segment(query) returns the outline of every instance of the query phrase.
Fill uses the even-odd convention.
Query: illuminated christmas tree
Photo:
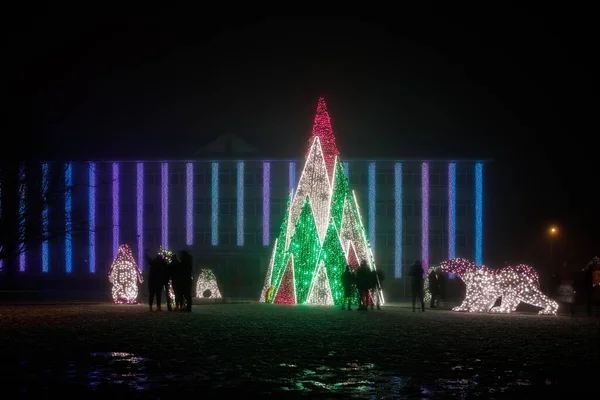
[[[329,117],[324,100],[320,97],[310,140],[310,145],[305,164],[295,193],[291,193],[279,235],[275,242],[260,300],[265,301],[265,295],[270,286],[274,288],[271,303],[286,304],[318,304],[322,305],[341,304],[343,299],[343,290],[340,277],[348,264],[355,270],[361,262],[366,262],[370,269],[375,270],[375,263],[362,221],[355,194],[351,191],[340,160]]]
[[[108,276],[109,282],[113,284],[112,291],[113,301],[118,304],[136,304],[138,293],[138,280],[141,284],[143,280],[142,274],[133,257],[130,247],[123,243],[119,248],[117,256],[110,268]]]

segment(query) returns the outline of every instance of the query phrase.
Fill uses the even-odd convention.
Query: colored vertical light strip
[[[189,162],[186,165],[186,246],[192,246],[194,237],[193,238],[194,223],[193,206],[194,188],[193,184],[194,176],[194,172],[193,163]]]
[[[449,163],[448,166],[448,259],[454,259],[456,255],[456,163]]]
[[[343,162],[343,167],[344,175],[345,175],[348,180],[350,175],[349,176],[350,171],[349,162]]]
[[[268,246],[270,241],[270,185],[271,181],[270,176],[270,162],[263,162],[263,207],[262,212],[263,216],[263,246]]]
[[[296,163],[294,162],[290,162],[289,165],[289,191],[287,192],[292,192],[295,190],[296,180]]]
[[[168,249],[169,245],[168,241],[169,223],[169,212],[168,208],[169,204],[169,183],[168,176],[169,172],[168,163],[164,162],[161,165],[161,242],[163,248]]]
[[[42,273],[49,273],[49,243],[48,238],[49,230],[49,220],[48,222],[49,214],[48,203],[46,200],[43,205],[42,216],[41,215],[42,233],[43,238],[42,245]],[[49,176],[49,165],[46,163],[42,163],[42,198],[45,199],[48,194]]]
[[[218,246],[219,242],[218,238],[219,230],[219,162],[213,162],[211,166],[212,170],[211,189],[211,244],[214,246]]]
[[[136,217],[137,235],[138,265],[142,271],[145,262],[144,251],[144,163],[138,162],[136,166]]]
[[[23,273],[26,269],[26,241],[27,209],[27,187],[25,179],[25,169],[22,165],[20,169],[19,190],[19,221],[19,271]]]
[[[117,256],[118,252],[120,238],[119,237],[120,210],[119,203],[120,192],[119,191],[119,163],[114,162],[112,165],[112,206],[113,238],[113,258]]]
[[[89,250],[88,259],[88,267],[89,273],[94,274],[96,273],[96,237],[95,233],[96,229],[96,163],[90,163],[88,167],[88,221],[88,252]]]
[[[402,179],[402,163],[398,162],[394,164],[394,184],[395,226],[395,230],[394,245],[395,249],[394,258],[394,266],[395,278],[402,278],[403,254],[402,244],[403,234],[403,213],[402,204],[403,200]]]
[[[369,239],[370,243],[373,253],[375,253],[376,227],[376,209],[375,205],[376,197],[376,163],[372,160],[368,165],[368,211],[369,233]]]
[[[483,264],[483,163],[476,163],[475,166],[475,264],[479,266]]]
[[[72,230],[72,186],[73,188],[72,179],[72,164],[68,163],[65,167],[65,207],[65,269],[67,274],[71,274],[73,265]]]
[[[425,275],[428,271],[429,243],[429,164],[425,162],[421,164],[421,181],[422,185],[421,192],[421,202],[422,206],[421,215],[421,222],[422,226],[421,237],[421,260]]]
[[[237,163],[237,226],[236,224],[237,232],[237,246],[244,246],[244,183],[244,162],[241,161]]]

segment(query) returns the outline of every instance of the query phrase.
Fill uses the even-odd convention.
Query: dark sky
[[[586,11],[517,9],[463,10],[435,14],[408,11],[395,19],[376,17],[302,17],[220,18],[164,12],[161,18],[143,18],[123,10],[121,16],[74,22],[69,13],[32,17],[23,28],[12,32],[10,51],[14,51],[14,87],[31,112],[33,144],[44,156],[90,158],[191,157],[198,147],[222,133],[231,132],[244,137],[268,156],[299,156],[298,147],[306,144],[319,95],[326,98],[343,158],[384,156],[404,158],[494,158],[486,169],[486,258],[492,262],[519,260],[540,264],[548,260],[549,242],[545,232],[550,223],[557,223],[561,232],[554,245],[559,258],[580,263],[600,252],[599,178],[600,162],[593,141],[598,135],[597,123],[593,120],[591,59],[595,46]]]

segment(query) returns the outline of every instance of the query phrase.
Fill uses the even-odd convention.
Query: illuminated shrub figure
[[[441,262],[440,267],[443,272],[454,274],[466,284],[466,296],[461,305],[453,308],[453,311],[510,313],[515,311],[520,302],[542,308],[538,313],[555,315],[558,309],[558,304],[542,293],[540,289],[538,273],[530,266],[523,264],[505,267],[497,270],[493,270],[484,266],[477,266],[469,260],[458,258]],[[501,305],[494,307],[494,306],[498,298],[501,298]]]
[[[111,266],[108,276],[109,282],[112,282],[112,297],[114,302],[118,304],[136,304],[138,293],[138,282],[143,283],[143,276],[132,255],[130,247],[123,243],[119,248],[117,256]]]

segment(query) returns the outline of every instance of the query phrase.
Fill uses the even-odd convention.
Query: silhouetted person
[[[368,301],[370,285],[371,285],[371,275],[370,270],[366,262],[363,261],[357,271],[356,276],[356,286],[359,293],[359,298],[360,304],[358,309],[362,311],[367,311],[369,301]]]
[[[425,310],[423,290],[423,276],[424,272],[420,261],[417,259],[411,268],[410,276],[411,276],[412,302],[412,308],[415,313],[415,304],[417,299],[419,299],[421,306],[422,312],[426,311]]]
[[[171,266],[167,259],[159,255],[159,257],[162,259],[160,271],[161,279],[161,283],[160,292],[162,297],[162,291],[165,290],[167,306],[168,311],[172,311],[172,300],[170,296],[169,289],[169,283],[172,277],[172,273]]]
[[[436,308],[438,303],[441,292],[440,281],[437,271],[433,270],[429,273],[428,278],[429,290],[431,295],[430,308]]]
[[[179,311],[183,309],[184,299],[182,289],[182,277],[183,273],[182,268],[182,264],[180,260],[177,255],[173,254],[169,268],[170,269],[171,281],[175,298],[174,300],[175,304],[175,311]]]
[[[148,280],[149,302],[149,311],[152,311],[152,308],[155,297],[156,299],[157,311],[161,311],[161,300],[162,280],[163,278],[162,273],[164,261],[161,256],[157,256],[153,259],[152,259],[146,255],[146,259],[149,266],[148,271]]]
[[[354,285],[355,287],[355,277],[351,270],[349,266],[347,266],[345,271],[341,274],[341,282],[343,287],[344,293],[344,298],[342,304],[342,310],[345,310],[347,304],[348,311],[352,311],[351,305],[352,299],[356,291]]]
[[[192,311],[192,299],[193,281],[192,277],[193,269],[193,259],[191,255],[186,251],[181,251],[181,292],[186,305],[185,311],[190,312]]]

